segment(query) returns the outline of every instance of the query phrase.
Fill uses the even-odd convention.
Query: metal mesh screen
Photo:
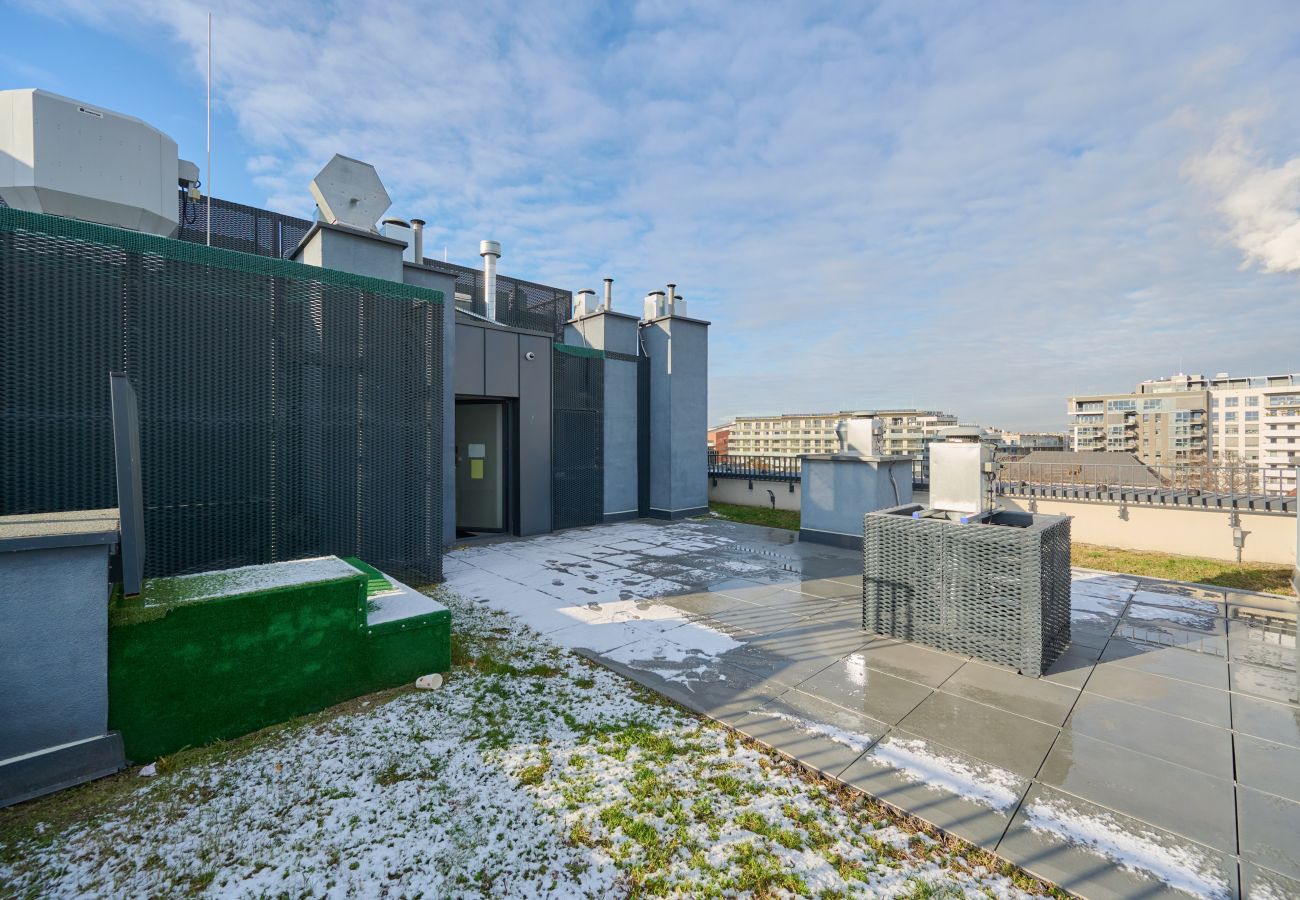
[[[219,199],[214,197],[211,202],[212,210],[212,235],[211,246],[264,256],[287,258],[297,246],[311,226],[311,221]],[[178,194],[179,227],[178,239],[205,245],[207,233],[207,199],[189,202],[185,190]]]
[[[910,513],[920,507],[907,506],[868,514],[864,521],[863,627],[869,631],[915,641],[1013,667],[1036,676],[1052,664],[1070,641],[1070,534],[1068,517],[999,513],[1007,524],[959,524],[937,519],[912,519]]]
[[[125,370],[138,393],[148,575],[165,575],[328,554],[355,555],[390,571],[432,578],[441,576],[442,317],[438,292],[53,217],[0,208],[0,426],[0,513],[116,507],[108,372]]]
[[[599,351],[557,344],[553,355],[553,525],[556,529],[601,523],[603,519],[603,493],[604,473],[603,458],[604,354]]]
[[[554,340],[561,341],[572,308],[572,295],[570,291],[499,275],[497,279],[496,321],[509,326],[552,334]],[[469,311],[481,316],[486,316],[483,274],[481,270],[425,258],[428,265],[456,276],[456,292],[470,297]]]

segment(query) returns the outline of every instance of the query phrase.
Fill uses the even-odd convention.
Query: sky
[[[176,138],[182,156],[205,165],[206,12],[213,11],[213,170],[204,176],[218,197],[309,217],[309,181],[335,152],[373,162],[395,201],[389,214],[427,219],[426,252],[476,266],[479,239],[502,242],[501,272],[574,290],[615,278],[615,309],[639,314],[644,293],[674,281],[692,316],[710,321],[709,422],[749,415],[908,406],[955,412],[963,421],[1019,429],[1062,429],[1069,395],[1130,390],[1136,382],[1176,372],[1254,374],[1300,371],[1300,120],[1293,105],[1300,80],[1300,2],[1024,2],[562,3],[282,2],[158,0],[0,0],[0,88],[39,87],[142,118]]]

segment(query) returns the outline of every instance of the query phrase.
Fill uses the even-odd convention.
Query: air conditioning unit
[[[930,488],[930,506],[936,510],[971,515],[988,513],[993,507],[991,483],[995,473],[994,449],[992,445],[984,441],[982,429],[970,427],[953,427],[939,432],[943,440],[929,444]]]
[[[189,186],[198,182],[198,169],[193,163],[179,159],[176,141],[139,119],[38,89],[0,91],[0,195],[9,206],[26,211],[56,215],[171,237],[178,230],[178,184]]]

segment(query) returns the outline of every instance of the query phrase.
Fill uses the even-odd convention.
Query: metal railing
[[[708,470],[711,478],[739,478],[782,481],[797,481],[801,479],[801,461],[799,457],[739,455],[724,454],[710,450],[708,454]]]
[[[1021,461],[1003,459],[996,484],[997,493],[1008,496],[1089,499],[1171,505],[1257,509],[1272,511],[1295,511],[1298,469],[1294,467],[1264,467],[1256,465],[1158,465]]]
[[[1300,479],[1300,469],[1291,466],[1265,467],[1246,465],[1146,465],[1117,463],[1027,462],[1014,451],[999,451],[1000,467],[994,490],[1000,495],[1013,497],[1070,499],[1213,508],[1227,508],[1294,513],[1297,508],[1297,484]],[[801,480],[801,457],[742,455],[708,451],[708,473],[711,478],[736,478],[792,482]],[[913,488],[920,491],[929,488],[928,458],[921,456],[913,459]]]

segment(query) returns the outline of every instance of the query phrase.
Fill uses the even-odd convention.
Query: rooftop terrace
[[[631,523],[457,548],[447,559],[449,587],[468,598],[515,615],[554,641],[782,752],[804,765],[969,840],[1075,893],[1090,897],[1183,895],[1229,897],[1300,896],[1300,691],[1297,686],[1296,603],[1287,598],[1079,570],[1073,574],[1072,646],[1041,679],[963,657],[866,633],[861,628],[861,556],[852,552],[797,542],[790,533],[727,522],[699,520],[674,524]]]

